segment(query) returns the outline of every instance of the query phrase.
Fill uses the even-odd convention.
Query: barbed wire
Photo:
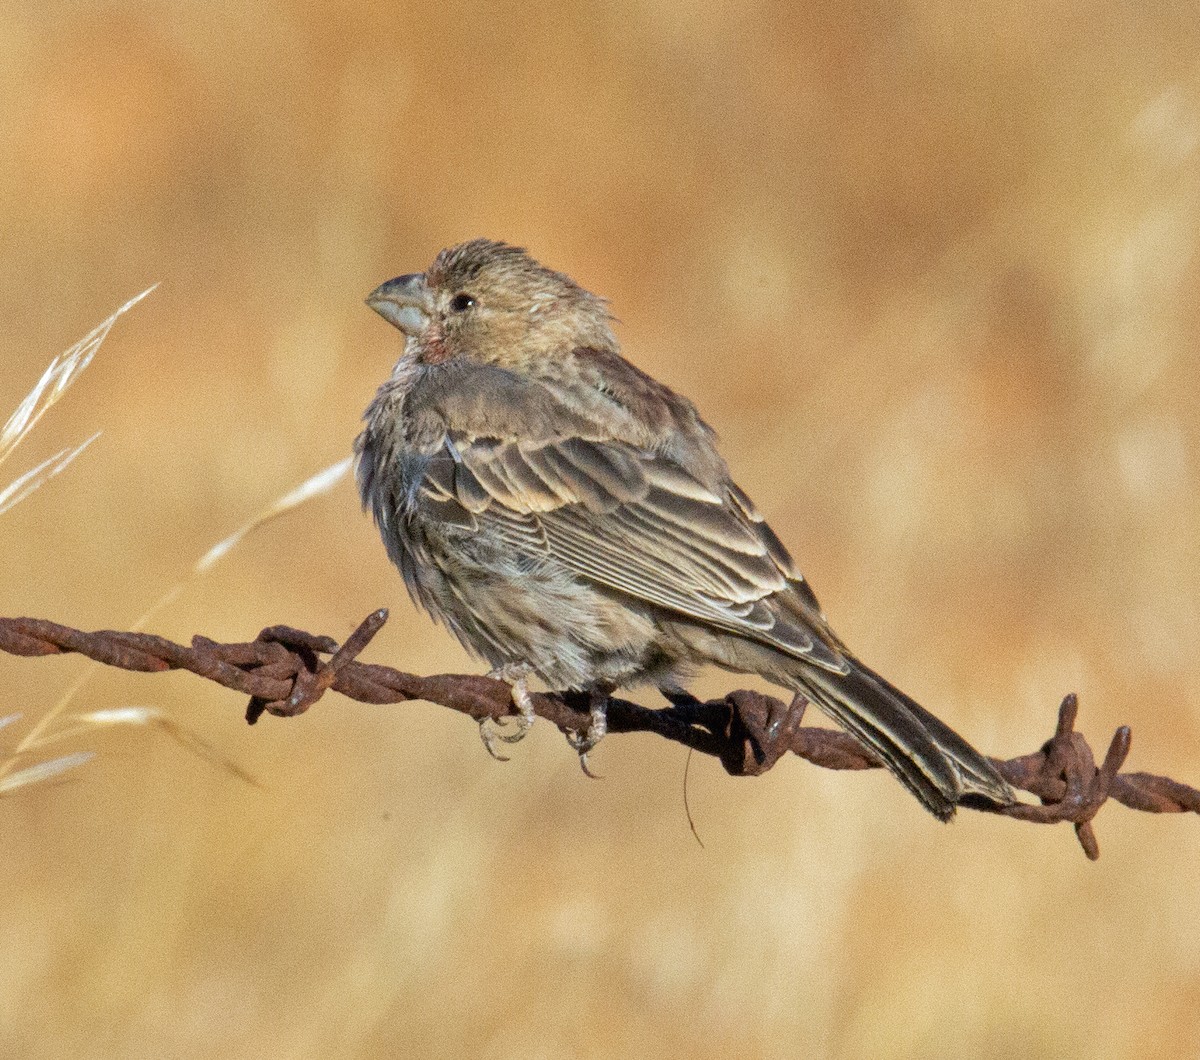
[[[104,664],[140,673],[183,669],[250,697],[245,717],[253,725],[264,713],[288,718],[305,712],[330,689],[363,703],[386,704],[422,700],[469,715],[475,720],[498,719],[517,713],[507,683],[475,674],[421,676],[355,660],[388,619],[383,608],[369,615],[344,643],[282,625],[266,628],[250,643],[218,643],[197,634],[189,647],[152,634],[103,630],[86,632],[41,619],[0,617],[0,651],[30,657],[74,652]],[[790,703],[754,691],[740,690],[705,702],[684,693],[672,697],[669,707],[649,708],[615,697],[608,702],[609,733],[650,732],[718,759],[731,776],[761,776],[788,752],[824,768],[842,770],[874,769],[881,765],[864,746],[846,733],[802,724],[806,704],[799,696]],[[1127,725],[1117,729],[1099,768],[1087,740],[1074,729],[1079,707],[1074,693],[1061,702],[1055,734],[1036,752],[1008,760],[991,759],[1012,786],[1036,796],[1041,803],[1001,807],[965,799],[962,806],[1034,823],[1070,822],[1088,858],[1100,856],[1091,821],[1109,798],[1137,811],[1156,813],[1200,812],[1200,791],[1163,776],[1119,772],[1130,750],[1131,733]],[[533,693],[534,712],[568,734],[587,730],[590,703],[586,693]]]

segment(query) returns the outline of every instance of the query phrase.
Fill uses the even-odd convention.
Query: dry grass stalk
[[[18,769],[24,756],[95,729],[117,726],[154,727],[199,757],[222,768],[247,783],[256,784],[252,777],[196,734],[152,707],[121,707],[66,716],[71,724],[50,732],[97,668],[94,663],[68,688],[58,702],[37,721],[4,759],[0,759],[0,796],[59,775],[94,758],[94,752],[76,752]],[[118,318],[153,290],[153,286],[126,303],[66,353],[56,358],[7,422],[0,436],[0,464],[87,366]],[[210,570],[248,535],[282,515],[333,488],[350,471],[350,458],[322,470],[277,500],[203,554],[186,577],[170,589],[132,625],[139,630],[153,615],[178,598],[192,579]],[[74,449],[60,452],[24,474],[0,492],[0,515],[64,468],[99,435],[95,435]],[[0,718],[0,729],[21,719],[20,713]]]
[[[46,413],[65,393],[88,366],[118,319],[155,289],[157,283],[129,300],[69,349],[52,361],[33,388],[20,403],[0,431],[0,466],[10,456]],[[15,769],[22,756],[42,743],[54,742],[38,740],[46,725],[56,712],[52,710],[17,746],[7,759],[0,761],[0,796],[16,789],[50,779],[82,764],[94,757],[94,752],[76,752],[20,769]],[[0,491],[0,516],[63,470],[99,436],[98,432],[78,446],[62,450],[20,475]],[[16,722],[22,717],[19,713],[0,718],[0,729]]]

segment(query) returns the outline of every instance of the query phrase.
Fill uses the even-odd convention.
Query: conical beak
[[[425,283],[425,274],[416,273],[404,275],[390,280],[377,287],[366,299],[366,304],[408,336],[419,336],[431,322],[433,298]]]

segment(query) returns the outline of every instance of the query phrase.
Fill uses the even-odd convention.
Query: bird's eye
[[[475,305],[475,299],[467,293],[459,293],[453,297],[449,304],[451,310],[456,313],[463,312]]]

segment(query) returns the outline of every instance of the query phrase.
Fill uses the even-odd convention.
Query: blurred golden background
[[[51,358],[152,281],[162,286],[120,322],[88,372],[22,448],[8,476],[99,429],[104,434],[67,472],[0,519],[0,609],[90,628],[127,628],[216,541],[308,475],[348,454],[362,410],[400,352],[399,337],[361,304],[378,281],[425,266],[441,246],[479,235],[512,240],[611,300],[628,356],[699,402],[739,479],[798,557],[838,631],[862,656],[991,754],[1029,753],[1050,735],[1061,694],[1081,693],[1081,727],[1102,750],[1116,724],[1133,725],[1131,766],[1200,782],[1200,357],[1200,68],[1195,4],[726,3],[641,0],[603,4],[147,3],[4,4],[0,40],[0,320],[5,333],[0,418],[17,405]],[[587,781],[561,737],[543,722],[505,766],[488,759],[469,720],[429,706],[370,707],[331,697],[299,721],[243,725],[241,699],[192,677],[95,671],[71,709],[153,705],[192,729],[260,780],[255,790],[148,729],[100,731],[72,744],[100,752],[84,768],[1,801],[0,1055],[15,1057],[1175,1057],[1200,1055],[1200,823],[1107,809],[1097,823],[1103,858],[1088,864],[1067,827],[1037,828],[968,813],[942,828],[886,775],[835,775],[789,760],[761,780],[732,780],[711,760],[692,761],[689,798],[705,848],[691,837],[682,806],[684,751],[650,737],[611,737],[592,758],[602,782]],[[279,621],[342,638],[376,606],[394,616],[365,658],[424,673],[480,669],[411,606],[348,482],[252,538],[150,623],[156,633],[238,640]],[[89,666],[82,659],[0,659],[4,712],[38,719]],[[741,683],[718,673],[696,689],[714,694]]]

